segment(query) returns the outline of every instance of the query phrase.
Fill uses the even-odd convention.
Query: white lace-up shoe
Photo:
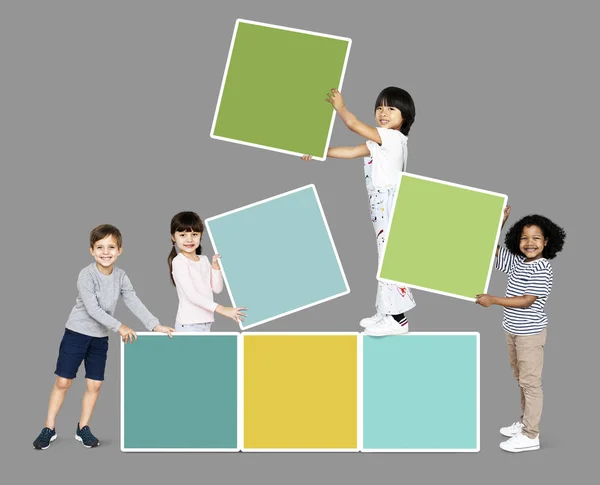
[[[399,335],[408,333],[408,324],[405,320],[404,324],[401,324],[394,319],[391,315],[386,315],[376,322],[375,322],[373,326],[367,327],[363,333],[366,335],[375,336]]]
[[[384,315],[378,313],[370,317],[364,318],[360,320],[359,325],[364,328],[368,328],[372,326],[381,319]]]
[[[523,428],[523,424],[520,422],[516,422],[509,426],[500,428],[500,433],[504,436],[509,437],[509,438],[521,432]]]
[[[515,453],[517,452],[532,451],[540,449],[539,435],[534,438],[530,438],[520,432],[513,436],[508,440],[504,442],[500,443],[500,448],[506,451]]]

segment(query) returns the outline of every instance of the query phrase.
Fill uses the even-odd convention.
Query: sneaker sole
[[[366,335],[371,336],[380,337],[396,335],[404,335],[408,333],[408,329],[405,331],[395,331],[383,333],[375,333],[366,329],[363,333]]]
[[[371,322],[373,323],[368,323],[366,324],[359,322],[359,326],[366,329],[367,328],[373,327],[375,325],[376,321]]]
[[[45,447],[36,448],[34,444],[34,449],[39,450],[45,450],[49,448],[51,443],[57,438],[57,434],[56,434],[50,438],[50,443]]]
[[[516,453],[528,451],[533,451],[538,450],[540,449],[540,445],[517,449],[510,449],[503,447],[500,443],[500,448],[505,451],[510,452]]]
[[[514,436],[519,433],[512,433],[504,432],[501,430],[500,429],[500,434],[503,436],[510,438]]]
[[[76,434],[75,437],[76,440],[82,443],[83,446],[89,449],[90,448],[96,447],[100,445],[100,442],[99,442],[95,445],[89,446],[91,445],[87,445],[84,443],[82,438]]]

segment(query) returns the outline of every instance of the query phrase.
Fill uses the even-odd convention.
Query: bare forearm
[[[359,121],[357,117],[352,113],[344,106],[337,110],[338,115],[349,129],[354,132]]]
[[[504,218],[501,226],[501,230],[502,230],[505,224],[507,219],[505,218]],[[499,251],[500,247],[501,246],[497,245],[496,252],[496,258],[499,254]]]
[[[357,147],[332,147],[327,150],[327,158],[356,158],[360,156],[358,153]]]
[[[528,308],[533,304],[537,297],[530,295],[522,295],[524,296],[506,297],[491,296],[492,300],[492,304],[510,308]]]
[[[362,157],[367,157],[370,153],[369,149],[366,143],[356,146],[351,147],[347,146],[339,147],[332,147],[328,148],[327,154],[327,158],[352,159]],[[303,155],[302,159],[307,161],[312,159],[312,157],[308,155]]]
[[[355,115],[348,110],[339,91],[333,88],[328,95],[327,101],[331,103],[338,115],[349,129],[353,132],[363,137],[368,140],[372,140],[381,146],[382,141],[377,128],[367,125],[359,120]]]

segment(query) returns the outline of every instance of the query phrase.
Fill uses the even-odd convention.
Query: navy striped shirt
[[[544,307],[551,290],[553,274],[551,265],[547,259],[542,258],[529,262],[525,261],[525,256],[512,254],[505,247],[500,247],[495,266],[499,270],[508,274],[506,297],[529,295],[538,297],[529,308],[512,308],[504,307],[503,327],[507,332],[517,335],[528,335],[540,333],[547,325],[547,317],[544,311]]]

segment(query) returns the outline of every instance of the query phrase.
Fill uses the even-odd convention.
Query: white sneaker
[[[359,325],[364,328],[368,328],[371,327],[379,321],[385,315],[378,313],[377,313],[371,317],[367,317],[360,320]]]
[[[523,434],[520,432],[504,442],[500,443],[500,448],[506,451],[516,453],[516,452],[531,451],[537,450],[540,448],[539,435],[532,439]]]
[[[399,335],[408,333],[408,324],[406,321],[403,326],[398,322],[390,315],[385,315],[374,324],[373,326],[367,327],[363,333],[367,335],[374,336]]]
[[[524,425],[520,422],[516,422],[511,425],[507,427],[503,427],[499,430],[502,435],[510,438],[511,437],[517,434],[521,433],[522,430]]]

